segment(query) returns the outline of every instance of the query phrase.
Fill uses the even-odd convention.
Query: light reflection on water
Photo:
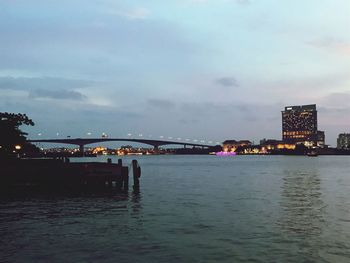
[[[350,183],[349,157],[320,157],[316,158],[276,156],[240,156],[224,158],[213,156],[141,156],[137,158],[142,166],[141,193],[95,194],[57,195],[45,193],[32,195],[1,196],[0,204],[0,261],[17,262],[62,262],[91,261],[106,262],[291,262],[350,262]],[[125,165],[130,163],[135,156],[123,158]]]

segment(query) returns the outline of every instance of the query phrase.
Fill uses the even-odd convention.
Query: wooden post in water
[[[106,184],[110,187],[114,186],[112,184],[113,178],[113,174],[109,175],[111,176],[106,176],[106,180],[105,184]],[[110,158],[107,159],[107,164],[112,164],[112,159]]]
[[[139,180],[139,179],[141,175],[141,169],[139,165],[138,164],[137,160],[132,160],[133,174],[133,179],[134,183],[133,188],[135,191],[138,191],[140,187]]]
[[[79,148],[80,156],[84,157],[84,144],[80,145],[79,144]]]
[[[122,166],[122,159],[118,159],[118,166]]]
[[[123,172],[124,172],[122,168],[121,174],[116,178],[116,186],[118,190],[121,190],[123,186]]]
[[[124,192],[125,191],[127,191],[129,187],[129,182],[128,167],[122,167],[122,174],[121,178]]]

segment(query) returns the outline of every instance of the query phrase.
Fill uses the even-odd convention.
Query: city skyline
[[[65,136],[82,137],[88,133],[100,135],[104,132],[113,136],[135,134],[204,140],[223,141],[227,139],[249,139],[257,142],[263,138],[281,139],[281,110],[287,105],[318,104],[318,129],[326,132],[326,143],[335,146],[338,134],[350,131],[350,110],[348,103],[350,96],[350,35],[348,31],[350,3],[344,0],[328,1],[305,1],[239,0],[180,0],[168,2],[160,1],[88,1],[30,1],[19,0],[15,1],[0,1],[0,32],[3,39],[0,44],[0,101],[1,111],[26,113],[37,125],[27,130],[32,138],[39,133],[53,137],[58,133]]]
[[[285,106],[282,112],[282,130],[281,139],[277,138],[269,139],[263,138],[260,141],[260,145],[265,142],[270,140],[284,142],[285,144],[292,145],[303,144],[307,147],[317,147],[324,148],[333,145],[325,144],[325,131],[321,131],[317,129],[317,104],[310,104],[308,105],[303,105]],[[51,140],[48,136],[50,134],[46,134],[46,140],[41,132],[31,138],[40,142],[49,141],[46,143],[52,143],[56,141],[60,143],[65,140],[71,141],[78,140],[94,140],[98,141],[105,140],[114,142],[119,141],[126,142],[124,141],[156,141],[173,142],[176,144],[181,144],[188,145],[200,143],[210,145],[223,145],[227,142],[231,141],[237,143],[244,143],[255,144],[254,140],[241,140],[238,142],[235,140],[229,139],[222,143],[215,140],[194,139],[177,137],[158,136],[139,134],[134,134],[128,133],[127,136],[121,136],[117,139],[114,135],[110,136],[104,132],[101,135],[99,139],[99,135],[89,132],[84,135],[83,138],[71,138],[73,136],[56,133],[56,137],[51,136]],[[347,133],[339,133],[337,139],[337,148],[339,148],[339,137]]]

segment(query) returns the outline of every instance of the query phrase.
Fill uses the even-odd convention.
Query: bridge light
[[[190,139],[186,139],[186,141],[190,141]]]
[[[201,143],[205,143],[205,141],[203,140],[201,140]]]
[[[130,133],[128,133],[127,136],[129,136],[129,137],[133,135]]]
[[[59,133],[57,131],[56,136],[59,136]]]
[[[208,141],[209,144],[212,144],[214,142],[212,141]]]
[[[142,137],[143,135],[144,134],[139,134],[139,137]]]
[[[89,136],[93,134],[90,132],[87,133],[88,137]]]
[[[160,138],[164,139],[163,138],[165,137],[161,135]]]
[[[195,142],[198,142],[198,140],[196,139],[192,140]]]
[[[173,137],[168,137],[168,139],[173,139]]]
[[[43,133],[38,133],[38,136],[41,136],[42,134]]]
[[[180,136],[178,139],[177,137],[177,140],[181,140]]]

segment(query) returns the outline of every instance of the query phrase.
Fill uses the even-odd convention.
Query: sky
[[[25,128],[31,138],[100,137],[104,131],[110,137],[176,138],[220,142],[226,139],[248,139],[258,143],[261,138],[281,139],[281,111],[288,105],[318,104],[318,129],[326,131],[326,143],[335,146],[337,134],[350,131],[350,0],[142,0],[98,0],[0,0],[0,111],[26,113],[36,123],[34,127]]]

